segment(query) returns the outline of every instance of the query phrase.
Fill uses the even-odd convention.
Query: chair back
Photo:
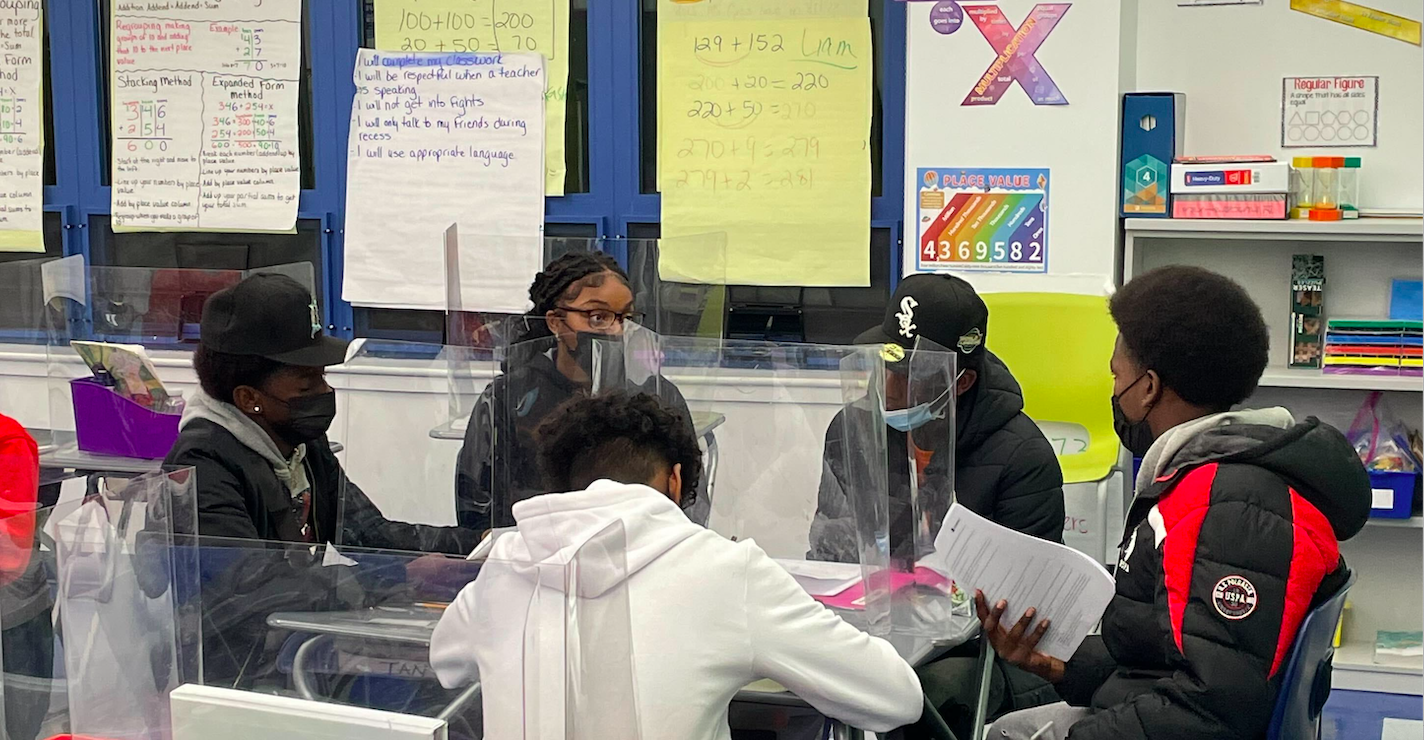
[[[1104,297],[1054,293],[989,293],[982,296],[989,309],[988,347],[1007,365],[1022,388],[1026,415],[1041,425],[1052,423],[1076,425],[1086,430],[1087,439],[1057,439],[1058,434],[1049,434],[1067,484],[1098,481],[1108,476],[1119,458],[1119,442],[1113,430],[1111,407],[1112,381],[1109,364],[1117,333]],[[1071,337],[1071,341],[1056,341],[1054,337]]]
[[[1321,714],[1330,693],[1334,638],[1347,594],[1356,581],[1356,574],[1351,572],[1345,584],[1327,600],[1309,612],[1299,626],[1287,663],[1267,734],[1267,740],[1309,740],[1319,738]]]

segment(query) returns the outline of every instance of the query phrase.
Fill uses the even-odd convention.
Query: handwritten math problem
[[[563,195],[565,175],[565,119],[568,94],[568,60],[569,0],[378,0],[375,4],[376,48],[387,51],[453,53],[534,52],[546,58],[546,88],[543,94],[546,106],[546,190],[548,195]]]
[[[444,232],[453,223],[458,224],[462,247],[460,272],[465,306],[484,305],[481,310],[523,309],[528,281],[541,266],[544,201],[544,121],[545,59],[534,53],[408,53],[362,50],[356,62],[348,157],[347,235],[344,298],[356,304],[409,308],[445,308],[445,269],[440,248]],[[491,247],[482,253],[475,244]]]
[[[660,65],[660,173],[664,239],[721,231],[727,232],[726,281],[738,284],[780,284],[789,279],[785,269],[771,270],[766,255],[804,248],[815,258],[797,262],[796,282],[809,285],[862,284],[869,278],[864,259],[846,261],[841,255],[864,253],[869,235],[869,139],[872,59],[868,23],[862,8],[860,18],[719,18],[666,22],[659,27],[664,51]]]
[[[0,4],[0,251],[43,251],[42,222],[43,157],[42,58],[42,21],[40,0],[11,0]]]
[[[112,21],[113,216],[116,228],[134,230],[162,228],[285,231],[294,227],[300,186],[297,98],[300,70],[301,0],[117,0]]]

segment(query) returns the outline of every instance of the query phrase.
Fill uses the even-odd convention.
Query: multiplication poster
[[[918,250],[916,272],[957,271],[1040,273],[1048,270],[1048,239],[1049,170],[1045,168],[918,168]]]

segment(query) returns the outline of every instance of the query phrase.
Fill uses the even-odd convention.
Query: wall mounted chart
[[[915,270],[921,272],[951,271],[1006,272],[1047,272],[1048,254],[1047,225],[1048,216],[1049,170],[1045,168],[918,168],[918,225],[919,247]]]

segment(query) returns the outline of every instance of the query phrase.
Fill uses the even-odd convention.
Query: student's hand
[[[1010,629],[1005,630],[1000,622],[1008,605],[1006,601],[1000,599],[991,609],[982,591],[976,590],[975,605],[985,639],[989,640],[997,655],[1009,663],[1053,683],[1062,679],[1064,672],[1064,662],[1036,650],[1036,646],[1050,627],[1050,620],[1042,620],[1030,630],[1037,609],[1029,608]]]

